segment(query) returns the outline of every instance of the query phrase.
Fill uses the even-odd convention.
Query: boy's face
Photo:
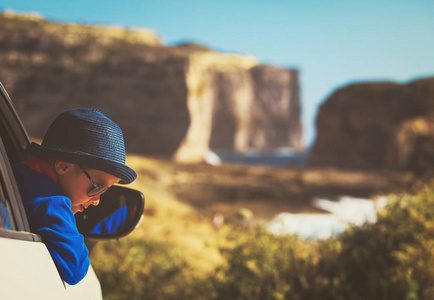
[[[58,182],[60,187],[67,197],[71,200],[72,206],[72,210],[74,214],[85,209],[91,205],[98,205],[101,194],[91,197],[86,194],[94,188],[94,187],[90,180],[86,175],[79,165],[60,161],[56,161],[55,166],[56,173],[58,174]],[[99,170],[83,168],[97,185],[105,185],[110,188],[113,184],[117,183],[121,180],[114,176]]]

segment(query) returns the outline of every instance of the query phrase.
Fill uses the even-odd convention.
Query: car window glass
[[[3,143],[3,139],[4,138],[0,137],[0,156],[1,154],[0,161],[0,229],[7,230],[11,230],[15,227],[13,225],[14,223],[12,217],[12,211],[11,206],[9,201],[9,197],[6,191],[7,190],[5,185],[8,179],[7,177],[8,172],[6,172],[7,166],[9,162],[8,158],[4,150]]]
[[[4,191],[2,185],[0,185],[0,229],[11,230],[13,229],[12,223],[9,206],[4,196]]]

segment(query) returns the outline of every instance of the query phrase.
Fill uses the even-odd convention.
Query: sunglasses
[[[93,197],[97,195],[101,194],[107,191],[109,187],[106,185],[99,185],[101,186],[96,185],[92,178],[91,177],[85,169],[80,166],[80,167],[84,173],[88,178],[92,184],[94,188],[87,193],[88,198],[89,197]]]

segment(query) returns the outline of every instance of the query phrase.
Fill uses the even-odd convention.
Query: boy
[[[41,145],[32,142],[30,149],[30,156],[28,160],[20,164],[13,166],[14,173],[29,221],[32,232],[39,234],[49,251],[63,280],[71,285],[76,284],[84,278],[87,273],[90,264],[88,254],[83,237],[78,231],[75,223],[74,214],[85,209],[90,205],[98,205],[101,194],[116,183],[127,184],[135,180],[137,175],[132,169],[125,165],[125,149],[122,131],[116,124],[96,109],[82,108],[67,111],[59,115],[48,128]]]

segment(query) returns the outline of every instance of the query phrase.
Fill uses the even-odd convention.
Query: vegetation
[[[245,227],[235,224],[227,225],[220,230],[219,245],[223,261],[209,272],[196,273],[186,253],[174,247],[170,242],[158,241],[147,238],[145,229],[141,228],[131,237],[118,241],[99,244],[92,254],[93,265],[101,282],[105,299],[330,299],[400,299],[434,300],[434,189],[430,186],[419,189],[418,193],[391,197],[389,204],[380,214],[377,223],[351,228],[336,238],[312,242],[304,241],[295,236],[274,236],[259,226]]]

